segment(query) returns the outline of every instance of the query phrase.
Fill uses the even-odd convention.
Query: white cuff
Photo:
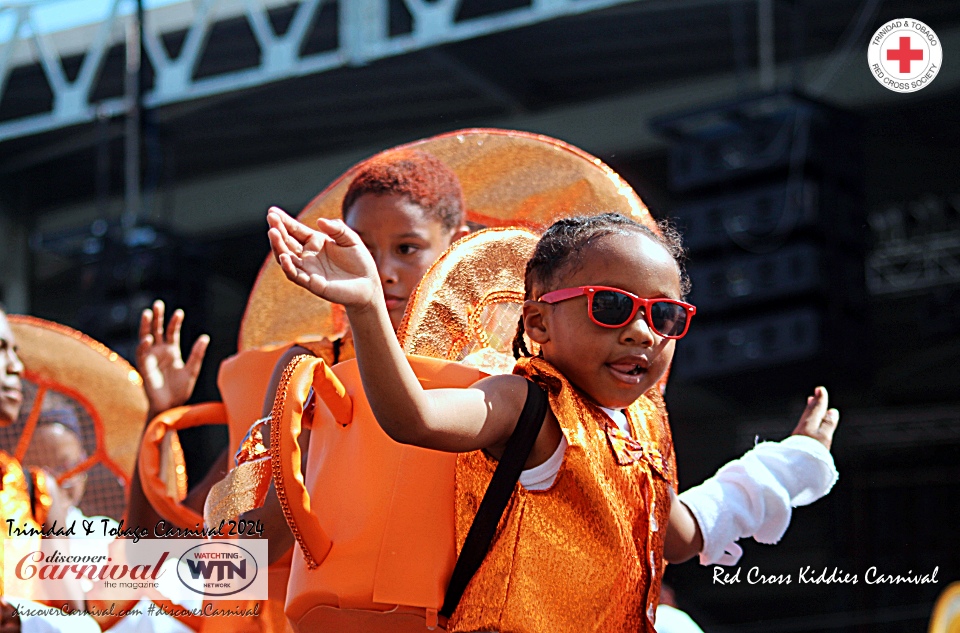
[[[699,525],[705,543],[699,557],[702,565],[733,565],[743,553],[735,540],[750,536],[762,543],[773,544],[779,541],[789,525],[792,508],[810,504],[828,493],[838,478],[832,455],[820,442],[809,436],[791,436],[780,442],[764,442],[757,445],[742,457],[723,466],[714,477],[680,495],[679,499],[688,507]]]

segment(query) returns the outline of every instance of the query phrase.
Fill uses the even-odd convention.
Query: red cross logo
[[[906,74],[910,73],[911,61],[922,61],[924,57],[923,49],[910,49],[910,42],[911,38],[908,36],[903,36],[899,38],[899,49],[889,49],[887,52],[887,61],[899,61],[899,73]]]

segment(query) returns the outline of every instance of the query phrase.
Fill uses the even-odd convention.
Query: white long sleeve
[[[703,483],[681,494],[679,498],[691,511],[698,523],[705,543],[699,557],[702,565],[732,565],[738,562],[743,550],[735,543],[739,538],[752,537],[759,542],[770,544],[778,542],[789,525],[792,508],[810,504],[828,493],[839,477],[831,453],[818,441],[810,437],[796,435],[779,442],[761,442],[742,457],[725,465],[712,477]]]

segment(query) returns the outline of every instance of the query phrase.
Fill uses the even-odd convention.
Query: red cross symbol
[[[911,61],[922,61],[924,56],[923,49],[910,49],[910,36],[904,36],[899,38],[900,49],[888,49],[886,58],[890,61],[899,61],[899,72],[905,74],[910,72]]]

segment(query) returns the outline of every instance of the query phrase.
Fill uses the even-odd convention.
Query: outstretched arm
[[[828,408],[828,395],[825,388],[817,387],[812,396],[808,397],[806,407],[790,437],[810,437],[823,447],[812,451],[810,446],[797,448],[794,458],[811,460],[816,473],[797,472],[801,468],[786,455],[776,453],[771,449],[755,456],[750,454],[723,467],[716,476],[678,497],[671,492],[671,509],[664,550],[665,557],[669,563],[683,562],[704,551],[706,541],[722,554],[724,545],[734,550],[734,554],[726,554],[720,564],[728,564],[740,548],[733,543],[738,538],[753,536],[762,542],[776,542],[788,526],[791,505],[805,505],[825,494],[833,484],[829,471],[833,466],[828,452],[839,421],[838,409]],[[759,509],[759,516],[751,516],[747,508]],[[815,478],[820,475],[819,481],[807,481],[805,475]],[[768,448],[776,443],[765,443],[759,447]],[[829,470],[824,462],[829,459]]]
[[[180,335],[184,314],[182,310],[175,310],[165,330],[164,326],[165,306],[163,301],[157,300],[150,309],[144,311],[141,316],[138,346],[136,352],[137,367],[144,380],[144,387],[149,404],[148,422],[161,413],[171,408],[183,405],[192,395],[209,342],[208,335],[201,335],[194,344],[185,363],[180,348]],[[130,525],[151,528],[162,519],[145,497],[140,479],[139,467],[136,463],[131,479],[127,510],[127,519]],[[205,492],[195,488],[184,502],[193,509],[202,508]],[[225,456],[216,459],[215,469],[224,474]],[[213,482],[203,488],[208,491]]]
[[[526,396],[525,380],[515,376],[498,376],[479,381],[473,388],[424,390],[409,365],[392,328],[374,261],[357,235],[341,221],[319,219],[317,232],[308,228],[277,208],[272,208],[268,214],[269,236],[274,254],[287,278],[322,298],[344,305],[350,321],[364,390],[376,418],[387,434],[397,441],[443,451],[460,452],[503,446],[512,432]]]

